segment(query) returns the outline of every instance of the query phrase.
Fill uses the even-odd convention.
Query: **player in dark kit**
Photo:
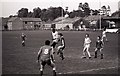
[[[94,58],[97,58],[97,52],[100,51],[101,55],[101,59],[103,59],[103,51],[102,53],[104,42],[103,44],[103,40],[102,42],[100,35],[99,37],[98,35],[96,43],[95,56]]]
[[[40,73],[41,71],[40,75],[42,76],[43,74],[43,70],[46,64],[47,64],[53,68],[53,76],[56,76],[56,69],[53,57],[53,50],[50,45],[50,41],[48,40],[46,40],[45,43],[45,45],[41,47],[38,53],[37,61],[40,65],[41,66],[40,69]]]
[[[62,33],[59,33],[60,37],[60,46],[58,46],[57,50],[58,48],[57,54],[60,55],[60,56],[63,61],[64,57],[63,53],[65,46],[65,40]]]
[[[22,46],[26,46],[25,45],[26,36],[23,32],[21,36],[22,42]]]

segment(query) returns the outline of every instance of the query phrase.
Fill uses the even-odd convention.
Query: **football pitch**
[[[95,59],[94,57],[94,53],[96,38],[99,34],[101,37],[101,32],[95,31],[97,32],[89,31],[57,31],[63,33],[64,37],[66,41],[66,47],[64,51],[65,59],[66,60],[61,60],[59,56],[55,54],[55,58],[56,62],[55,61],[58,76],[73,76],[75,73],[76,75],[74,76],[79,76],[81,74],[118,74],[118,70],[119,66],[118,64],[119,60],[118,55],[118,49],[119,45],[118,44],[118,35],[120,34],[111,33],[107,33],[108,41],[109,42],[105,42],[103,51],[104,55],[104,59],[100,59],[100,56],[97,56],[99,57]],[[2,74],[39,74],[39,68],[38,70],[39,64],[36,63],[37,57],[37,53],[39,49],[43,44],[44,46],[44,41],[48,39],[50,40],[52,39],[51,32],[52,31],[47,31],[43,30],[45,31],[3,31],[2,34]],[[92,56],[92,58],[90,59],[81,59],[83,47],[84,38],[86,33],[88,33],[89,34],[92,41],[90,52]],[[21,46],[21,39],[20,37],[22,32],[23,32],[27,35],[26,46],[24,47]],[[42,76],[52,76],[52,68],[48,66],[46,66],[44,71],[44,75]]]

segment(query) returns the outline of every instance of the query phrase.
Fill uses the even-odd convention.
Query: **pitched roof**
[[[8,20],[10,22],[11,22],[18,18],[19,17],[13,17]]]
[[[73,18],[66,18],[58,22],[55,22],[59,24],[64,23],[62,24],[67,23],[73,23],[79,20],[80,19],[82,19],[80,17],[77,17]]]
[[[90,16],[83,18],[86,20],[99,20],[100,18],[101,17],[98,15],[92,15],[94,16]],[[105,16],[101,16],[103,18]]]
[[[8,16],[7,18],[3,18],[2,16],[1,21],[2,19],[2,25],[7,24],[8,19],[9,20]]]
[[[39,18],[19,18],[23,21],[43,21]]]
[[[102,19],[109,20],[120,20],[120,17],[106,17]]]
[[[11,18],[7,21],[11,21],[11,22],[17,19],[19,19],[23,21],[43,21],[39,18],[23,18],[13,17]]]
[[[59,17],[54,20],[56,23],[56,21],[60,21],[66,18],[64,17]]]

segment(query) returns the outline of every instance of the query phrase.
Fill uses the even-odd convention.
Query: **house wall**
[[[36,22],[30,21],[32,22],[28,21],[24,21],[23,24],[23,28],[26,29],[34,29],[34,25],[41,25],[41,22]]]
[[[4,27],[7,27],[7,23],[9,18],[0,18],[1,20],[0,24],[1,22],[2,24],[1,23],[2,27],[2,30],[6,30],[8,29]]]
[[[19,30],[23,29],[23,22],[18,18],[13,21],[9,21],[7,22],[8,28],[8,30]]]
[[[44,27],[42,28],[47,29],[51,29],[51,24],[44,24]]]
[[[24,21],[23,24],[24,29],[33,29],[34,27],[34,22],[32,22]]]
[[[7,22],[8,28],[8,30],[16,30],[29,29],[33,29],[37,28],[38,29],[40,27],[41,23],[41,21],[36,21],[32,20],[34,21],[29,21],[29,18],[28,21],[24,21],[24,19],[18,18],[17,18],[15,19],[11,21],[11,20]]]
[[[67,25],[71,28],[69,29],[73,29],[73,24],[71,23],[72,24],[66,23],[64,24],[56,24],[56,29],[64,29]]]
[[[23,29],[23,22],[18,18],[12,22],[12,30],[19,30]]]
[[[8,23],[7,21],[8,30],[12,30],[12,22],[10,20]]]
[[[39,25],[39,26],[43,23],[39,22],[34,22],[34,25]]]
[[[120,21],[116,21],[115,24],[117,28],[120,28]]]

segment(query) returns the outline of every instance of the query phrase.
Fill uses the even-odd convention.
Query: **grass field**
[[[103,49],[104,55],[104,59],[100,59],[100,57],[99,57],[96,59],[93,58],[94,54],[94,50],[96,38],[99,35],[101,35],[101,32],[75,31],[60,31],[58,32],[62,32],[66,41],[66,47],[64,52],[65,58],[66,59],[62,61],[55,53],[55,58],[56,62],[57,72],[58,76],[64,76],[68,75],[72,76],[73,74],[118,74],[118,61],[119,63],[118,54],[118,34],[112,34],[108,33],[107,36],[109,41],[107,42],[105,42],[104,51]],[[39,49],[43,44],[44,46],[44,42],[46,39],[50,39],[51,41],[51,31],[23,31],[27,36],[26,45],[27,46],[23,47],[21,45],[21,41],[20,36],[22,32],[22,31],[4,31],[2,34],[2,73],[5,74],[39,74],[38,65],[36,62],[37,58],[37,53]],[[89,33],[91,38],[92,42],[91,46],[90,51],[92,55],[92,59],[81,59],[83,47],[83,43],[84,39],[86,33]],[[52,76],[52,68],[48,66],[47,65],[44,71],[44,75],[42,76]],[[74,75],[76,76],[78,75]]]

